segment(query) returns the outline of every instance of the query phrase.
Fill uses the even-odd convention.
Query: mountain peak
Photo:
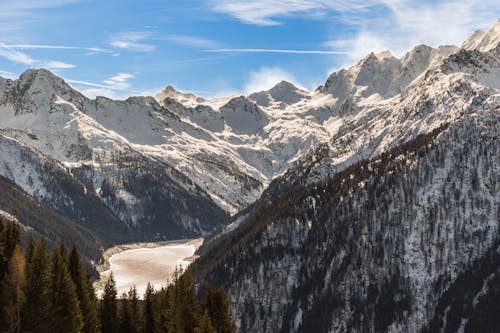
[[[295,90],[299,89],[292,83],[284,80],[282,80],[270,89],[270,91],[275,90]]]
[[[177,90],[171,85],[169,85],[160,92],[154,97],[159,103],[163,103],[166,98],[170,98],[182,104],[186,104],[192,106],[192,104],[196,104],[201,103],[205,101],[205,99],[197,96],[191,93],[184,93]]]
[[[476,50],[482,52],[487,52],[497,47],[500,42],[500,19],[498,19],[491,28],[491,29],[486,32],[481,30],[477,30],[462,44],[462,48],[469,50]]]
[[[374,55],[378,58],[377,59],[381,61],[387,58],[389,58],[394,57],[390,50],[387,50],[380,52]]]
[[[26,89],[30,88],[40,90],[47,93],[51,93],[60,92],[65,93],[72,89],[64,80],[56,75],[50,71],[46,69],[29,69],[22,73],[18,80],[21,89]]]

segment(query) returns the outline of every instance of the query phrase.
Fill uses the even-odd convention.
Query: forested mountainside
[[[481,310],[488,314],[498,308],[495,265],[499,248],[500,194],[500,75],[500,26],[498,22],[488,33],[475,34],[464,45],[429,67],[405,88],[372,105],[360,104],[353,95],[340,106],[339,112],[347,114],[347,120],[333,137],[298,160],[286,173],[274,180],[255,204],[232,221],[240,225],[233,231],[215,238],[201,249],[202,256],[193,266],[194,273],[202,288],[207,283],[222,285],[229,291],[234,315],[240,332],[401,332],[440,331],[495,332],[495,315],[481,322]],[[378,74],[386,76],[386,69]]]
[[[85,227],[78,224],[57,213],[49,207],[37,201],[14,183],[4,177],[0,176],[0,213],[6,220],[13,219],[17,220],[21,226],[20,231],[25,242],[30,235],[35,238],[42,237],[46,240],[47,244],[51,249],[63,241],[67,244],[78,244],[80,251],[87,261],[91,261],[98,262],[101,257],[101,248],[105,245],[96,234]]]
[[[499,192],[500,116],[496,110],[477,116],[468,117],[446,129],[446,125],[395,148],[370,161],[360,161],[322,183],[306,186],[296,186],[268,204],[257,206],[240,227],[210,244],[193,268],[200,280],[225,285],[233,301],[233,311],[242,331],[306,331],[420,331],[433,317],[441,325],[447,317],[458,316],[450,312],[439,314],[435,310],[455,299],[445,293],[459,293],[456,278],[471,279],[482,276],[474,270],[475,261],[486,261],[484,269],[491,269],[485,256],[495,256],[498,244],[498,222],[500,218]],[[481,287],[489,283],[489,275],[479,282],[480,288],[468,291],[472,308],[481,304]]]

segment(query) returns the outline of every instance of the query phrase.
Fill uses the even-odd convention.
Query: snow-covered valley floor
[[[96,283],[96,287],[98,294],[102,294],[102,288],[112,272],[115,280],[119,297],[123,293],[129,291],[131,287],[136,286],[139,295],[142,299],[148,282],[152,284],[156,290],[168,284],[176,267],[180,267],[184,269],[195,259],[194,255],[197,249],[202,244],[203,239],[199,239],[179,240],[175,241],[155,243],[136,243],[116,246],[107,250],[104,254],[105,264],[99,268],[100,274],[100,280]]]

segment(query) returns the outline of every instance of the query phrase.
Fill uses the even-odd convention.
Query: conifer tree
[[[84,326],[81,333],[95,333],[99,332],[99,324],[100,326],[97,300],[95,292],[87,275],[84,273],[80,255],[75,246],[72,246],[69,255],[68,262],[68,266],[71,277],[76,289],[76,293],[78,297],[81,312],[83,315]]]
[[[61,251],[61,247],[54,249],[52,257],[50,298],[51,304],[51,327],[52,333],[75,333],[80,332],[83,327],[83,320],[75,287],[68,270],[64,256],[65,251]]]
[[[174,287],[171,284],[167,287],[162,289],[154,294],[155,306],[155,315],[157,319],[157,332],[169,332],[170,319],[169,319],[172,315],[171,306],[173,306],[173,300],[172,295]]]
[[[190,271],[188,270],[183,275],[181,270],[176,269],[173,276],[173,285],[171,285],[172,291],[169,298],[169,307],[168,324],[169,332],[190,333],[194,333],[196,325],[196,316],[198,309],[198,305],[195,292],[194,282]]]
[[[142,312],[140,307],[138,294],[135,285],[130,290],[128,293],[128,298],[130,315],[132,319],[131,326],[131,333],[139,333],[142,326]]]
[[[195,331],[197,333],[218,333],[218,332],[214,327],[211,320],[210,316],[206,310],[198,319],[198,322]]]
[[[23,332],[30,333],[50,333],[49,323],[50,313],[50,302],[49,293],[50,287],[49,265],[46,252],[45,242],[41,238],[35,248],[26,268],[26,302],[22,311],[22,322]]]
[[[156,321],[155,310],[153,296],[154,298],[154,292],[153,288],[149,282],[145,291],[144,300],[144,333],[156,333],[156,326],[157,328]]]
[[[112,272],[109,278],[105,285],[102,299],[101,304],[101,323],[102,333],[116,333],[118,329],[117,295],[117,292],[114,278]]]
[[[15,250],[20,244],[20,236],[19,227],[15,221],[6,221],[0,217],[0,285],[8,273],[11,260]],[[0,303],[0,323],[7,323],[8,309],[7,304],[3,302],[10,302],[9,296],[6,290],[4,292],[3,288],[0,288],[0,299],[2,303]]]
[[[214,327],[218,333],[232,333],[236,332],[236,328],[233,321],[230,311],[229,306],[229,301],[224,289],[220,288],[215,289],[211,286],[209,286],[203,298],[202,307],[209,315],[212,323]]]
[[[133,332],[132,315],[130,307],[130,302],[126,293],[123,293],[120,298],[119,307],[119,316],[118,314],[119,322],[119,333],[131,333]]]
[[[28,266],[29,265],[33,256],[35,249],[35,244],[34,239],[32,233],[29,233],[29,234],[26,246],[26,252],[25,250],[26,256],[25,254],[26,266]]]
[[[22,306],[25,300],[25,260],[19,244],[14,249],[8,263],[6,274],[5,273],[1,283],[2,296],[0,304],[2,304],[3,311],[2,312],[3,315],[1,328],[3,332],[10,332],[17,333],[21,332],[21,312]]]
[[[0,234],[0,240],[2,253],[0,253],[0,280],[2,279],[7,270],[8,264],[16,246],[20,245],[20,232],[19,227],[15,221],[9,221],[3,225],[2,230]]]

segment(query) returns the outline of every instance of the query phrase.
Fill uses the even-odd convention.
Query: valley
[[[480,312],[500,308],[498,297],[500,234],[500,19],[488,31],[477,31],[460,45],[429,46],[417,45],[398,57],[387,51],[368,54],[351,66],[334,71],[316,90],[308,91],[284,80],[267,90],[206,99],[168,86],[155,95],[115,100],[105,97],[90,98],[47,69],[27,69],[18,79],[0,78],[0,212],[20,225],[22,238],[31,233],[48,239],[48,248],[57,248],[58,241],[81,245],[84,259],[101,273],[100,289],[112,271],[120,294],[135,285],[142,296],[148,282],[161,289],[177,266],[189,267],[195,282],[186,288],[201,295],[215,285],[227,291],[228,301],[238,332],[469,332],[490,331],[500,323],[492,314],[482,322]]]
[[[96,284],[97,293],[102,294],[102,288],[112,272],[116,285],[117,291],[119,295],[126,293],[135,286],[140,297],[144,295],[148,282],[152,285],[155,290],[159,290],[163,287],[166,287],[171,280],[172,275],[176,269],[180,269],[184,270],[196,259],[195,254],[196,251],[202,243],[204,239],[195,239],[191,240],[182,240],[154,243],[140,243],[128,244],[116,246],[105,251],[103,255],[105,262],[99,269],[100,275],[100,279]]]

